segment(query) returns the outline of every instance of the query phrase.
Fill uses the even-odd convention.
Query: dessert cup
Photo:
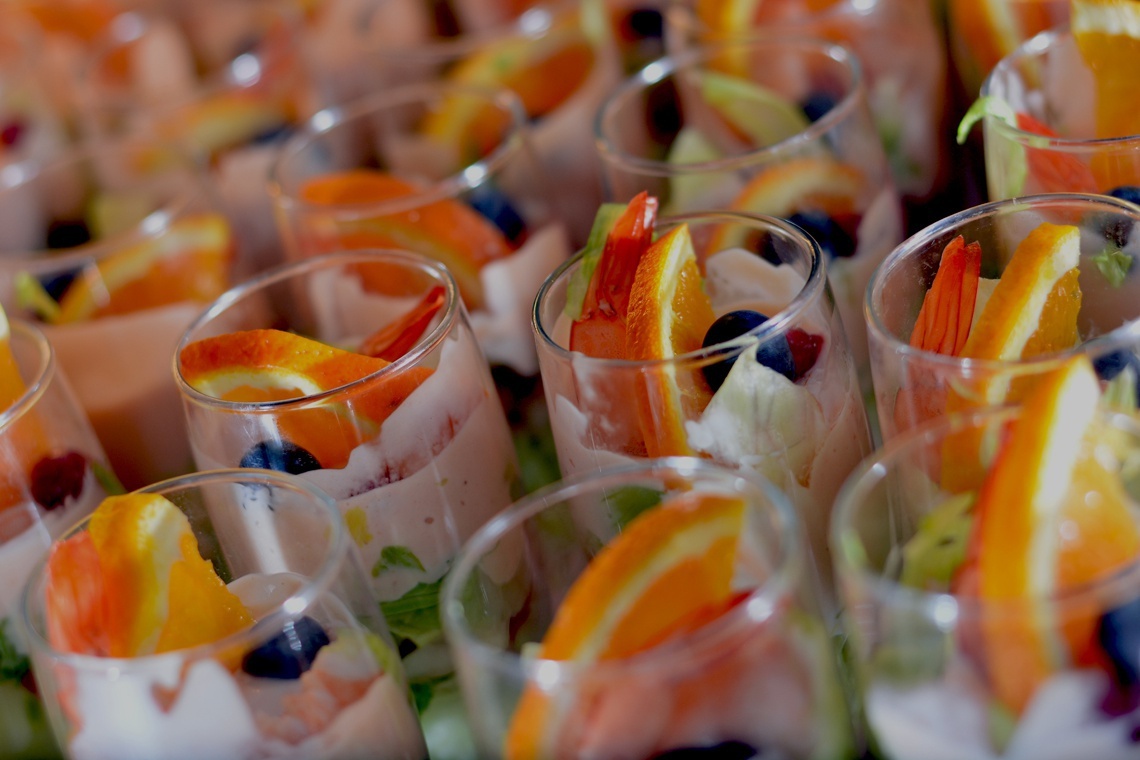
[[[79,654],[52,646],[48,572],[43,562],[33,572],[22,601],[34,666],[56,735],[70,758],[258,758],[390,758],[422,760],[427,754],[399,660],[351,547],[351,539],[333,499],[305,481],[275,472],[245,469],[197,473],[148,486],[143,493],[165,496],[189,519],[198,549],[253,617],[252,625],[213,642],[130,658]],[[90,519],[73,527],[71,537],[88,530]]]
[[[19,622],[19,593],[38,559],[46,553],[53,539],[63,534],[73,523],[89,514],[103,497],[112,482],[100,444],[57,366],[51,346],[37,328],[20,320],[11,321],[8,342],[27,391],[0,416],[0,469],[3,479],[3,507],[0,513],[0,562],[5,578],[4,591],[0,596],[0,642],[5,666],[0,677],[0,710],[3,714],[0,753],[15,760],[57,757],[59,751],[53,739],[29,669],[27,641]]]
[[[457,279],[479,342],[492,363],[506,365],[522,376],[538,373],[527,321],[533,297],[545,276],[570,255],[565,225],[558,222],[546,197],[545,175],[535,157],[518,99],[506,92],[428,82],[389,90],[313,116],[301,133],[289,140],[272,170],[272,194],[288,258],[295,260],[343,249],[396,247],[414,251],[445,263]],[[456,112],[470,115],[467,126],[452,121]]]
[[[553,273],[535,302],[534,323],[545,392],[561,469],[565,477],[654,456],[701,454],[724,466],[759,472],[789,496],[807,533],[811,554],[822,583],[829,586],[831,574],[826,539],[832,502],[844,478],[872,448],[850,350],[832,299],[819,247],[799,229],[777,218],[729,213],[678,215],[659,222],[658,233],[684,223],[691,231],[698,262],[703,262],[705,287],[716,315],[747,308],[770,316],[769,321],[738,338],[666,360],[640,361],[598,358],[569,350],[572,319],[567,314],[568,295],[584,257],[581,252]],[[789,344],[789,339],[820,348],[811,367],[794,381],[762,364],[763,357]],[[669,388],[711,397],[701,409],[687,402],[677,410],[670,401]],[[708,382],[708,372],[724,365],[732,361],[732,370],[714,394]]]
[[[799,523],[787,499],[760,477],[689,458],[668,458],[575,475],[515,503],[477,533],[462,550],[443,590],[443,615],[481,757],[665,757],[674,754],[745,758],[772,753],[788,758],[855,757],[851,723],[830,636],[819,617]],[[667,639],[626,654],[583,653],[577,658],[546,659],[554,622],[568,613],[569,596],[613,543],[673,500],[696,499],[711,508],[719,501],[739,501],[744,525],[723,550],[736,555],[732,584],[736,605]],[[633,607],[648,615],[657,610],[637,600],[638,568],[610,566],[617,589],[608,606],[597,611],[599,630]],[[656,599],[665,617],[684,584],[675,578],[674,594]],[[688,573],[699,574],[700,565],[689,559]]]
[[[903,236],[901,209],[883,152],[871,121],[858,63],[845,48],[821,41],[770,37],[743,43],[719,44],[688,50],[650,65],[613,92],[597,116],[595,130],[605,172],[607,198],[623,202],[644,189],[659,198],[665,213],[729,210],[783,216],[808,230],[828,252],[828,275],[866,390],[870,389],[865,336],[858,323],[864,290],[874,268]],[[829,100],[821,112],[813,111],[809,101],[824,94]]]
[[[993,202],[960,212],[917,233],[892,252],[877,272],[867,292],[866,313],[878,418],[883,441],[888,441],[908,429],[947,412],[1012,403],[1023,397],[1038,379],[1076,352],[1088,354],[1104,381],[1117,377],[1140,348],[1140,330],[1134,321],[1140,317],[1140,281],[1130,265],[1140,246],[1140,208],[1112,197],[1055,194]],[[984,277],[999,277],[1019,244],[1043,222],[1078,226],[1080,233],[1079,284],[1082,296],[1078,320],[1079,346],[1027,360],[999,361],[949,356],[910,346],[910,338],[920,309],[948,242],[960,235],[981,244],[983,255],[981,270]]]
[[[1139,565],[1135,561],[1102,578],[1066,592],[1035,592],[1023,598],[1000,599],[976,594],[958,569],[951,585],[917,586],[904,579],[912,572],[934,573],[941,564],[937,551],[970,551],[960,545],[973,528],[966,518],[949,519],[947,510],[963,512],[994,461],[993,451],[983,452],[978,478],[951,491],[940,485],[938,471],[953,464],[946,449],[957,436],[978,440],[1005,433],[1022,412],[1014,409],[990,409],[948,416],[898,435],[859,468],[837,498],[832,544],[849,637],[849,651],[874,745],[889,760],[972,758],[1126,758],[1135,756],[1136,692],[1117,682],[1105,652],[1109,650],[1120,668],[1137,668],[1136,650],[1113,646],[1112,635],[1128,636],[1125,626],[1105,635],[1107,621],[1135,608]],[[999,696],[1000,684],[1038,667],[1024,636],[1037,625],[1068,633],[1101,631],[1097,653],[1074,661],[1061,657],[1038,682],[1021,713],[1012,711]],[[1095,451],[1135,511],[1137,492],[1129,464],[1140,449],[1140,430],[1129,416],[1103,414],[1104,440]]]
[[[130,488],[189,471],[192,466],[177,390],[169,373],[170,355],[182,332],[204,304],[217,297],[239,271],[230,228],[200,173],[166,147],[148,140],[126,139],[78,145],[49,163],[13,173],[14,181],[0,186],[0,300],[10,314],[39,319],[119,478]]]

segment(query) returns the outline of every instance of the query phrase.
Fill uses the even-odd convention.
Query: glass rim
[[[761,345],[783,332],[826,293],[827,285],[826,266],[822,252],[817,242],[797,225],[779,217],[735,211],[699,211],[658,218],[654,232],[684,224],[703,223],[736,223],[776,230],[798,244],[797,248],[805,251],[808,258],[808,271],[804,284],[787,306],[769,317],[766,322],[734,339],[668,358],[639,360],[596,357],[573,351],[557,342],[544,322],[542,312],[555,284],[564,278],[584,258],[585,248],[578,251],[554,270],[541,285],[534,300],[531,316],[532,329],[542,346],[567,361],[584,361],[602,367],[631,370],[694,363],[723,358],[731,351],[743,352],[751,347]]]
[[[987,114],[984,121],[987,128],[991,127],[1007,138],[1036,149],[1062,150],[1077,153],[1092,153],[1113,149],[1134,149],[1140,146],[1140,134],[1108,138],[1091,138],[1051,137],[1029,132]],[[992,91],[1001,76],[1007,73],[1020,79],[1020,75],[1012,72],[1013,67],[1018,63],[1044,54],[1063,42],[1075,38],[1066,26],[1043,31],[1025,41],[1012,52],[996,64],[983,82],[980,92],[981,97],[993,96]]]
[[[779,23],[778,27],[793,29],[800,26],[832,20],[841,20],[853,17],[866,17],[880,11],[888,4],[889,0],[837,0],[830,5],[822,9],[807,12],[803,15]],[[679,26],[682,31],[697,34],[708,34],[710,30],[697,19],[693,9],[682,4],[674,4],[666,8],[666,13],[671,21]],[[728,36],[715,38],[719,40],[741,40],[753,36],[765,27],[757,26],[753,21],[753,25],[736,30]]]
[[[489,178],[499,175],[516,155],[527,149],[528,124],[521,98],[508,89],[443,82],[420,82],[380,90],[340,105],[324,108],[304,121],[297,132],[283,144],[270,166],[267,179],[268,193],[274,204],[282,211],[304,210],[330,215],[366,212],[387,215],[413,210],[438,201],[457,197],[466,191],[479,187]],[[455,94],[482,98],[508,116],[510,129],[489,153],[446,177],[430,183],[411,196],[383,201],[333,204],[313,203],[300,198],[293,187],[289,192],[282,177],[291,161],[314,146],[330,133],[343,126],[400,106],[430,102],[430,98]]]
[[[161,494],[203,485],[248,483],[295,492],[322,506],[329,523],[329,547],[317,571],[310,575],[296,575],[303,580],[299,588],[265,615],[241,630],[214,641],[161,653],[127,657],[106,657],[60,651],[51,645],[42,631],[33,622],[34,595],[46,571],[48,555],[37,561],[20,595],[20,616],[33,648],[41,651],[56,662],[63,662],[78,670],[101,671],[111,668],[140,668],[172,658],[192,660],[206,659],[226,650],[248,650],[249,646],[266,640],[313,607],[330,589],[349,556],[347,530],[342,524],[339,508],[335,500],[308,480],[277,471],[253,468],[231,468],[195,472],[150,484],[131,493]],[[91,517],[87,516],[73,525],[53,543],[69,538],[86,529]]]
[[[916,448],[943,440],[951,433],[1014,421],[1020,417],[1023,408],[1013,404],[954,413],[927,421],[892,438],[857,466],[845,481],[834,501],[829,539],[836,580],[846,577],[857,578],[863,587],[871,589],[874,597],[886,604],[915,608],[937,619],[950,615],[954,617],[1007,616],[1024,615],[1028,609],[1044,604],[1058,610],[1081,609],[1089,604],[1091,598],[1134,598],[1140,575],[1140,555],[1120,568],[1097,579],[1064,591],[1015,599],[987,600],[977,596],[931,591],[910,587],[886,577],[851,555],[858,553],[849,549],[852,544],[862,550],[863,544],[853,523],[873,488],[886,479],[890,466]],[[1098,408],[1097,416],[1119,429],[1125,429],[1140,441],[1140,421],[1126,414]]]
[[[929,366],[963,370],[966,375],[996,372],[1016,375],[1040,373],[1059,365],[1076,354],[1097,358],[1140,341],[1140,318],[1128,321],[1108,332],[1095,336],[1066,350],[1030,359],[1004,360],[966,358],[946,355],[914,347],[894,334],[883,322],[881,314],[875,307],[885,299],[883,291],[887,279],[902,263],[904,259],[927,248],[932,241],[972,221],[1001,213],[1015,213],[1043,206],[1076,204],[1100,206],[1102,211],[1130,214],[1135,224],[1140,225],[1140,206],[1106,195],[1074,193],[1058,193],[1024,196],[989,202],[965,209],[933,223],[910,236],[889,253],[876,268],[865,290],[863,305],[863,315],[869,338],[877,339],[909,362],[920,362]]]
[[[381,379],[410,369],[443,342],[461,318],[461,303],[456,282],[444,265],[418,253],[394,249],[356,249],[339,251],[286,263],[264,272],[228,290],[203,310],[183,332],[172,358],[172,371],[182,398],[201,407],[241,414],[275,413],[320,405],[339,396],[373,385]],[[191,336],[230,308],[253,294],[287,281],[306,277],[315,270],[340,267],[355,263],[378,263],[382,262],[419,270],[445,288],[445,298],[439,322],[433,329],[420,336],[415,345],[396,360],[368,375],[319,393],[272,401],[252,402],[227,401],[202,392],[192,386],[182,375],[180,357],[182,352],[192,341]]]
[[[610,92],[594,116],[593,133],[596,149],[603,162],[638,175],[662,177],[723,171],[766,163],[814,142],[822,141],[826,134],[857,113],[866,103],[865,83],[861,63],[849,47],[836,42],[800,35],[780,35],[763,31],[739,40],[704,43],[678,53],[667,55],[645,66]],[[789,48],[828,59],[845,69],[850,77],[846,92],[833,107],[798,133],[770,145],[708,161],[674,164],[662,159],[650,159],[628,153],[618,148],[608,134],[607,124],[628,99],[663,81],[674,77],[684,70],[700,67],[712,57],[727,50],[743,49],[748,51]]]
[[[43,332],[32,323],[20,319],[8,318],[9,333],[9,343],[15,338],[31,341],[38,359],[36,372],[32,379],[25,382],[26,388],[19,398],[0,414],[0,436],[4,435],[11,426],[31,412],[40,399],[45,395],[56,373],[56,363],[55,350]]]
[[[747,597],[731,610],[692,633],[697,644],[715,643],[748,623],[768,620],[778,614],[778,600],[793,592],[807,562],[807,551],[801,542],[802,524],[786,495],[753,470],[734,470],[697,457],[664,457],[580,472],[548,485],[511,504],[477,530],[462,547],[446,577],[440,592],[440,618],[452,646],[472,651],[481,664],[499,670],[521,670],[527,680],[547,680],[552,672],[557,680],[574,679],[586,673],[602,674],[654,667],[664,660],[675,663],[682,659],[695,640],[666,642],[626,658],[588,663],[526,656],[492,645],[475,636],[465,622],[460,597],[470,574],[503,537],[523,527],[527,521],[549,508],[579,496],[617,486],[632,480],[679,476],[693,481],[743,485],[764,497],[759,508],[778,517],[779,545],[783,553],[767,578],[749,591]],[[757,507],[758,500],[745,497],[751,509]]]

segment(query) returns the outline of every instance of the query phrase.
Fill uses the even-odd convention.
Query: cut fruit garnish
[[[174,141],[185,144],[202,155],[208,157],[281,129],[296,119],[292,105],[282,98],[270,99],[263,94],[242,90],[221,92],[174,112],[159,128],[163,134]]]
[[[413,309],[371,335],[362,342],[359,353],[371,357],[379,358],[392,363],[400,358],[415,346],[435,316],[443,307],[446,301],[446,289],[441,285],[433,287]]]
[[[260,403],[292,399],[323,393],[374,375],[390,364],[386,360],[341,350],[289,332],[268,329],[236,332],[200,340],[185,347],[179,356],[181,375],[190,386],[207,395],[230,402]],[[353,397],[350,411],[343,403],[334,402],[293,410],[276,416],[282,438],[312,453],[325,468],[344,466],[352,449],[377,435],[381,424],[433,371],[426,367],[411,367],[387,376]]]
[[[221,214],[201,214],[178,220],[155,238],[146,239],[115,252],[82,272],[68,288],[60,300],[58,312],[48,316],[53,323],[63,324],[134,312],[185,301],[208,303],[222,294],[229,285],[229,271],[234,252],[232,234],[228,223]]]
[[[746,78],[709,70],[698,72],[700,93],[705,102],[720,116],[736,138],[749,148],[765,148],[797,135],[809,127],[810,123],[802,109],[779,93]]]
[[[910,338],[910,346],[950,356],[958,355],[966,343],[972,323],[980,276],[982,249],[976,241],[966,245],[962,236],[958,236],[949,243],[943,252],[938,271],[931,288],[926,294]]]
[[[983,615],[981,620],[988,671],[997,695],[1012,711],[1021,712],[1040,684],[1058,669],[1084,656],[1093,642],[1098,611],[1090,600],[1088,610],[1074,605],[1054,609],[1047,598],[1101,578],[1140,556],[1140,537],[1129,500],[1115,473],[1094,455],[1099,382],[1089,360],[1080,355],[1041,380],[1026,401],[980,488],[970,555],[975,566],[977,593],[986,601],[1012,604],[1011,614]]]
[[[228,590],[211,563],[199,554],[197,540],[185,515],[168,500],[157,494],[137,493],[106,498],[93,513],[87,530],[54,547],[48,562],[47,601],[49,636],[54,647],[82,654],[117,657],[132,657],[160,653],[216,641],[248,626],[254,621],[242,603]]]
[[[1093,74],[1096,90],[1096,118],[1098,138],[1113,138],[1140,135],[1140,98],[1137,94],[1135,81],[1136,63],[1140,58],[1140,3],[1135,0],[1071,0],[1071,28],[1082,56]]]
[[[1025,40],[1055,25],[1055,21],[1050,14],[1045,2],[1024,2],[1012,3],[1007,0],[957,0],[947,5],[954,29],[968,48],[970,63],[973,67],[969,72],[973,87],[977,87],[999,61],[1011,53]]]
[[[476,211],[456,200],[444,199],[421,205],[406,211],[375,216],[360,216],[366,205],[411,198],[423,192],[423,188],[381,171],[366,168],[322,175],[307,181],[300,191],[301,200],[317,206],[358,207],[351,218],[337,219],[332,214],[325,220],[319,212],[307,212],[314,216],[305,234],[312,236],[311,243],[316,251],[325,252],[341,249],[393,248],[417,251],[446,265],[455,276],[464,301],[472,309],[480,309],[484,301],[479,271],[487,263],[510,255],[512,249],[498,228]],[[379,282],[376,292],[391,292],[392,282]],[[390,270],[391,279],[399,279],[399,272],[394,268]]]
[[[13,406],[25,394],[26,388],[11,346],[11,335],[9,322],[3,307],[0,305],[0,414]]]
[[[568,592],[543,640],[541,657],[554,660],[569,660],[583,664],[629,657],[699,627],[723,613],[736,596],[732,586],[738,543],[744,526],[746,506],[742,499],[708,493],[688,492],[670,498],[636,518],[592,560]],[[555,757],[562,711],[569,707],[559,696],[528,687],[519,703],[506,736],[506,758]]]
[[[701,349],[705,334],[716,318],[704,288],[688,226],[682,224],[668,232],[647,250],[637,268],[629,303],[627,342],[628,358],[634,360],[668,359]],[[641,380],[638,394],[641,427],[650,456],[690,454],[684,427],[685,420],[696,418],[707,404],[712,394],[700,370],[686,373],[680,378],[674,365],[663,363],[646,372]]]

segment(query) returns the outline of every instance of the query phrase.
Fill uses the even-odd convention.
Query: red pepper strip
[[[952,356],[959,356],[967,340],[973,319],[979,283],[982,257],[982,250],[980,245],[977,241],[969,243],[965,248],[964,253],[965,261],[959,303],[957,337],[952,349]]]
[[[397,320],[381,328],[364,340],[359,350],[361,354],[394,362],[415,346],[431,321],[444,304],[446,292],[444,286],[438,285],[431,289],[415,307]]]
[[[958,236],[945,247],[934,282],[925,297],[909,344],[914,347],[946,355],[956,355],[965,344],[972,319],[980,273],[981,249],[977,242],[966,246],[962,236]]]
[[[1029,173],[1038,183],[1040,191],[1048,193],[1069,192],[1083,192],[1094,193],[1098,192],[1096,180],[1090,168],[1076,157],[1062,151],[1043,148],[1027,147],[1026,151]],[[1017,126],[1023,131],[1050,138],[1061,137],[1056,132],[1027,114],[1017,113]]]

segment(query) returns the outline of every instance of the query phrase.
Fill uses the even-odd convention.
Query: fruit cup
[[[127,139],[79,145],[35,171],[20,172],[12,183],[0,187],[0,302],[13,314],[39,320],[98,435],[117,474],[130,489],[192,468],[177,391],[168,365],[179,336],[201,308],[225,290],[236,270],[231,230],[199,172],[165,147],[147,140]]]
[[[302,19],[298,6],[276,0],[204,0],[195,3],[167,2],[149,12],[135,12],[121,16],[100,42],[82,76],[81,130],[86,136],[103,137],[126,134],[153,134],[180,147],[207,165],[250,271],[260,271],[282,262],[281,243],[274,222],[272,204],[266,191],[269,169],[286,136],[318,107],[299,51]]]
[[[996,65],[982,88],[982,96],[966,117],[959,135],[960,140],[978,118],[983,119],[987,186],[991,200],[1041,193],[1105,193],[1140,203],[1140,117],[1140,98],[1136,94],[1132,63],[1140,48],[1140,38],[1100,31],[1099,14],[1091,14],[1094,20],[1079,28],[1080,18],[1074,17],[1074,32],[1048,31],[1028,41]],[[1140,29],[1140,5],[1128,1],[1121,10]]]
[[[70,758],[254,758],[270,756],[339,759],[367,757],[423,760],[427,753],[398,656],[351,547],[351,538],[333,499],[301,479],[263,470],[218,470],[176,478],[103,502],[90,518],[78,524],[33,571],[23,598],[24,619],[31,644],[33,665],[56,736]]]
[[[785,758],[855,758],[847,701],[837,674],[837,654],[812,596],[801,527],[787,499],[762,478],[689,458],[669,458],[577,475],[536,493],[503,512],[467,542],[443,590],[443,616],[482,758],[670,757],[675,756],[751,757],[771,753]]]
[[[1140,208],[1111,197],[1057,194],[994,202],[963,211],[920,231],[891,253],[876,274],[867,293],[866,312],[879,423],[884,441],[944,413],[1019,401],[1039,377],[1076,352],[1089,355],[1104,382],[1116,382],[1121,403],[1135,409],[1137,380],[1140,376],[1140,333],[1133,322],[1140,317],[1140,280],[1131,269],[1140,247]],[[969,277],[963,273],[970,243],[978,243]]]
[[[667,49],[675,54],[696,45],[718,42],[744,42],[758,34],[776,34],[826,39],[846,46],[857,56],[865,76],[866,97],[887,156],[896,186],[918,214],[948,179],[948,146],[946,136],[946,65],[941,34],[927,3],[908,0],[764,0],[758,4],[747,0],[690,0],[674,4],[668,13]],[[817,112],[833,106],[836,93],[825,90],[808,95]]]
[[[303,131],[288,142],[272,172],[272,192],[289,258],[298,259],[344,249],[396,247],[414,251],[446,264],[455,277],[475,331],[491,362],[508,366],[520,375],[536,375],[537,365],[527,323],[530,305],[544,277],[570,254],[565,226],[557,221],[546,198],[544,175],[534,157],[519,100],[507,92],[440,84],[422,84],[389,90],[313,116]],[[456,110],[469,113],[477,129],[450,120]]]
[[[0,566],[5,578],[4,591],[0,596],[0,650],[4,666],[0,671],[0,711],[3,715],[0,752],[5,758],[38,760],[59,755],[29,669],[25,637],[19,623],[19,592],[37,560],[46,553],[53,539],[64,533],[72,524],[92,511],[114,482],[95,434],[59,371],[52,348],[40,331],[32,325],[15,319],[10,324],[0,310],[0,397],[3,411],[0,415]]]
[[[434,688],[444,686],[451,671],[437,612],[437,592],[463,540],[517,496],[517,465],[509,431],[486,364],[459,299],[457,284],[443,266],[411,253],[360,251],[328,254],[277,268],[226,293],[189,328],[180,345],[176,367],[196,461],[201,469],[255,465],[287,471],[321,488],[337,501],[420,698],[420,708],[429,709]]]
[[[1097,379],[1086,357],[1077,357],[1041,383],[1022,409],[994,409],[954,415],[898,435],[854,474],[838,497],[833,525],[833,551],[848,624],[849,659],[855,669],[873,742],[886,760],[973,758],[1132,758],[1136,753],[1138,648],[1134,644],[1140,619],[1140,539],[1135,518],[1138,492],[1133,463],[1140,452],[1140,430],[1130,416],[1097,411]],[[972,475],[951,485],[947,476],[965,462]],[[962,449],[962,441],[990,441],[986,446]]]
[[[534,321],[547,404],[562,472],[567,476],[650,457],[701,454],[724,466],[759,472],[789,495],[806,530],[813,559],[824,584],[830,581],[827,534],[832,502],[845,476],[872,450],[850,351],[832,300],[819,247],[798,228],[775,218],[731,213],[678,215],[656,225],[659,242],[640,256],[629,292],[629,323],[624,350],[615,354],[589,336],[603,321],[581,295],[603,287],[588,285],[588,248],[551,275],[536,300]]]
[[[355,53],[346,59],[350,70],[337,78],[344,88],[336,102],[342,103],[395,86],[415,82],[441,81],[452,85],[513,90],[521,99],[526,116],[532,123],[532,143],[548,176],[559,178],[547,186],[576,245],[583,244],[601,196],[599,170],[589,124],[607,92],[619,82],[622,75],[620,58],[598,0],[585,2],[523,3],[456,3],[440,14],[418,0],[359,0],[325,44]],[[486,116],[460,99],[441,104],[437,136],[460,147],[475,134],[486,134]],[[365,73],[365,81],[353,80]]]
[[[611,94],[596,121],[597,144],[604,162],[608,198],[624,201],[643,189],[661,199],[663,213],[728,210],[785,217],[810,233],[828,254],[828,275],[866,390],[870,389],[865,337],[859,323],[863,292],[874,268],[903,236],[901,210],[884,155],[867,110],[865,91],[856,61],[845,48],[819,41],[771,38],[692,49],[650,65]]]

